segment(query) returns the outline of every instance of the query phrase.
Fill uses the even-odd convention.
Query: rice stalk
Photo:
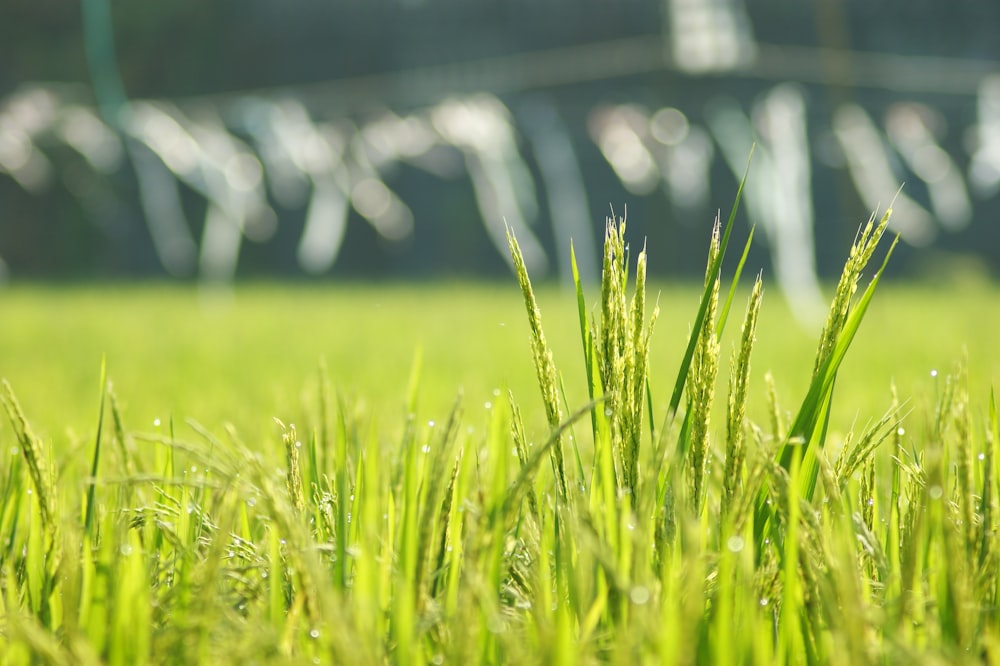
[[[643,415],[647,393],[649,340],[659,309],[654,307],[650,322],[646,323],[646,302],[645,291],[647,258],[645,247],[637,256],[635,284],[631,302],[628,298],[629,266],[629,246],[625,239],[627,224],[625,219],[607,218],[605,232],[600,318],[592,324],[589,337],[594,343],[601,393],[605,398],[605,414],[610,422],[610,436],[616,475],[616,490],[633,497],[637,495],[640,472],[639,467]]]
[[[549,428],[559,434],[550,449],[555,471],[558,496],[564,500],[568,499],[568,488],[565,465],[561,425],[563,418],[558,396],[558,380],[556,367],[544,336],[541,320],[541,313],[537,305],[530,280],[519,245],[512,231],[507,228],[507,239],[517,277],[525,303],[528,319],[533,357]]]
[[[303,491],[303,482],[300,464],[300,454],[301,442],[298,438],[294,424],[285,425],[281,420],[275,419],[282,431],[282,439],[285,451],[287,468],[286,473],[286,487],[292,507],[298,514],[304,514],[306,506]]]
[[[802,491],[804,496],[812,498],[817,478],[814,450],[824,447],[835,379],[840,366],[858,330],[898,239],[897,237],[888,250],[881,266],[875,273],[862,295],[854,303],[853,298],[863,271],[867,266],[887,227],[892,211],[889,207],[876,225],[874,213],[853,244],[841,276],[819,344],[813,374],[807,394],[791,426],[779,455],[779,463],[788,470],[793,458],[799,457],[803,459]]]
[[[857,470],[872,461],[872,456],[878,447],[897,432],[902,422],[902,418],[898,412],[898,407],[892,407],[879,420],[868,428],[855,443],[852,432],[838,458],[835,471],[840,488],[844,489],[851,478]]]
[[[773,441],[780,442],[785,438],[786,431],[777,394],[776,386],[773,375],[771,371],[766,371],[764,377],[768,409],[769,422],[771,430],[771,436]]]
[[[744,470],[746,429],[746,406],[749,390],[750,355],[755,341],[756,327],[763,292],[761,276],[758,274],[749,298],[741,334],[739,348],[733,351],[730,366],[729,399],[727,410],[726,435],[726,460],[723,479],[723,513],[728,514],[737,494],[741,489]]]
[[[706,313],[706,325],[701,327],[692,363],[692,373],[688,396],[688,415],[685,420],[690,426],[687,445],[688,455],[689,482],[695,515],[699,515],[704,505],[706,489],[705,478],[709,455],[709,438],[716,377],[718,372],[719,345],[714,324],[718,303],[719,275],[712,270],[720,253],[719,238],[719,227],[716,223],[711,240],[706,277],[706,285],[711,285],[711,295]]]
[[[33,597],[39,612],[39,619],[45,627],[51,622],[51,600],[61,567],[63,542],[57,488],[55,484],[55,476],[41,442],[34,433],[8,381],[3,378],[0,398],[14,431],[22,457],[27,466],[35,493],[40,525],[30,525],[29,535],[39,535],[42,541],[38,546],[40,558],[30,563],[35,573],[34,578],[37,584]]]

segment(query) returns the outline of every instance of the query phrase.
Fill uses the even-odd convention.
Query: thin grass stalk
[[[701,327],[692,363],[692,375],[689,387],[689,401],[687,421],[690,425],[687,447],[692,500],[695,514],[700,515],[704,503],[706,490],[705,479],[709,453],[709,442],[711,414],[718,368],[719,344],[715,332],[715,320],[720,281],[718,273],[712,271],[720,251],[719,240],[719,228],[716,224],[711,242],[705,283],[711,287],[711,295],[706,312],[705,325]]]
[[[652,391],[650,386],[649,357],[652,334],[660,313],[659,303],[655,301],[647,319],[644,314],[647,310],[646,299],[647,266],[648,260],[645,244],[637,260],[636,279],[633,301],[641,301],[641,307],[633,306],[633,337],[635,341],[633,356],[634,369],[632,388],[633,394],[632,414],[635,443],[634,455],[636,470],[633,492],[638,492],[640,448],[643,414],[645,408],[649,424],[650,444],[652,448],[656,440]]]
[[[769,421],[771,432],[772,441],[779,442],[783,441],[786,432],[776,388],[775,380],[771,371],[767,371],[764,376],[766,391]]]
[[[955,470],[961,515],[963,539],[967,561],[971,564],[977,557],[977,538],[976,513],[977,495],[974,476],[974,456],[972,438],[972,417],[970,413],[968,387],[967,363],[963,361],[958,367],[955,378],[956,394],[953,408],[952,425],[954,434],[952,440],[955,444]]]
[[[530,489],[542,458],[562,440],[562,436],[572,425],[600,403],[596,402],[587,404],[572,414],[560,424],[551,432],[547,441],[532,452],[526,463],[522,467],[514,482],[504,494],[503,502],[494,509],[500,511],[497,515],[502,517],[504,524],[511,525],[516,516],[521,501]]]
[[[996,489],[997,475],[998,446],[1000,446],[1000,425],[998,421],[995,394],[991,387],[985,434],[985,444],[981,498],[979,512],[982,517],[979,550],[979,573],[977,581],[981,597],[989,610],[982,615],[982,622],[985,627],[993,624],[997,619],[998,583],[1000,579],[1000,549],[994,536],[997,532],[998,498]]]
[[[507,239],[518,281],[521,288],[527,312],[535,367],[548,423],[551,430],[560,433],[550,450],[555,471],[558,496],[564,500],[568,499],[568,487],[560,425],[563,418],[558,396],[558,376],[551,352],[545,340],[541,320],[541,314],[536,302],[530,280],[519,245],[512,231],[507,228]]]
[[[449,563],[448,553],[451,546],[459,540],[452,515],[455,502],[455,490],[462,464],[463,452],[460,448],[454,462],[444,494],[439,522],[439,538],[437,550],[433,559],[432,576],[430,594],[431,598],[438,598],[443,588],[447,576]]]
[[[121,409],[113,385],[108,381],[107,390],[107,395],[112,421],[114,440],[118,447],[125,473],[130,476],[135,474],[137,470],[130,447],[130,441]]]
[[[626,224],[624,219],[617,221],[613,218],[607,218],[605,228],[600,319],[593,324],[592,336],[595,341],[597,362],[602,390],[606,399],[605,414],[609,418],[610,442],[615,470],[615,490],[627,487],[626,474],[631,474],[631,470],[624,469],[629,457],[626,451],[629,434],[626,402],[628,326],[625,286],[627,279],[627,251],[624,239]]]
[[[321,359],[318,370],[317,381],[318,394],[316,427],[310,440],[309,455],[309,471],[308,478],[311,487],[318,487],[322,474],[333,472],[326,465],[331,447],[331,437],[330,428],[332,416],[332,404],[328,372],[325,359]]]
[[[889,248],[881,265],[848,317],[829,357],[824,361],[820,371],[813,380],[799,413],[790,429],[784,448],[778,456],[782,466],[787,466],[794,456],[803,456],[802,495],[811,499],[815,490],[818,471],[815,462],[816,452],[825,445],[834,385],[838,370],[858,330],[887,264],[898,241],[898,236]],[[879,228],[884,230],[891,208],[883,218]],[[870,242],[877,245],[878,234]],[[793,445],[800,441],[806,445],[802,447]],[[758,524],[765,524],[762,519]]]
[[[846,324],[852,300],[856,292],[862,272],[869,262],[888,224],[892,211],[890,207],[876,225],[876,214],[872,213],[866,225],[860,229],[850,250],[849,256],[835,290],[835,295],[829,311],[827,321],[821,334],[812,374],[816,376],[832,355],[838,339]]]
[[[304,514],[306,506],[303,491],[303,482],[300,463],[300,452],[301,442],[298,438],[294,424],[285,425],[281,420],[275,419],[282,431],[282,437],[286,458],[286,487],[290,503],[298,515]]]
[[[712,293],[715,288],[712,284],[706,283],[687,347],[675,382],[668,409],[668,419],[672,419],[679,409],[685,385],[687,381],[696,347],[697,341],[701,334],[701,328],[705,325],[708,307],[713,298]],[[739,184],[732,208],[719,244],[719,251],[708,273],[714,275],[719,273],[735,221],[736,214],[749,173],[749,168],[753,153],[753,148],[751,148],[746,170]],[[716,227],[720,221],[718,215],[716,219]]]
[[[626,423],[626,435],[624,443],[623,472],[626,492],[634,496],[638,493],[640,448],[641,444],[643,408],[647,385],[649,331],[645,327],[645,295],[647,256],[645,246],[638,256],[636,270],[636,279],[627,334],[626,373],[624,404]]]
[[[427,601],[428,592],[423,582],[427,576],[427,560],[431,557],[432,541],[436,529],[443,529],[446,524],[449,508],[445,508],[448,498],[445,492],[445,482],[449,478],[448,471],[449,463],[456,440],[462,414],[461,397],[457,397],[433,454],[425,464],[422,483],[424,490],[423,494],[417,546],[414,586],[417,595],[418,609]]]
[[[756,326],[763,293],[761,275],[758,274],[749,298],[741,333],[739,349],[734,349],[730,366],[730,382],[726,429],[726,460],[723,481],[723,512],[728,515],[738,492],[741,488],[744,470],[746,429],[746,407],[749,387],[750,356],[755,340]]]
[[[571,263],[577,301],[579,326],[586,373],[585,377],[588,393],[588,398],[593,401],[598,397],[597,393],[600,388],[600,383],[595,366],[595,352],[592,331],[588,321],[586,305],[582,282],[579,273],[574,249],[571,243]],[[598,438],[598,414],[595,410],[591,415],[592,434],[596,442]]]
[[[512,392],[508,392],[508,397],[511,414],[511,432],[521,469],[529,465],[529,451],[520,410],[516,403]],[[531,514],[539,526],[542,524],[542,515],[537,495],[533,486],[527,489],[527,497]]]
[[[348,530],[351,490],[350,485],[352,476],[350,451],[358,449],[358,438],[355,414],[349,407],[346,398],[338,393],[338,418],[334,449],[335,453],[334,460],[335,508],[336,556],[334,582],[338,589],[347,589],[349,575],[348,546]],[[412,447],[412,430],[407,430],[404,436],[405,447]]]
[[[55,477],[41,443],[33,431],[8,381],[3,379],[0,394],[0,400],[13,427],[22,457],[27,466],[34,490],[38,509],[38,521],[33,521],[28,534],[37,533],[41,540],[36,562],[29,562],[30,565],[40,565],[35,577],[39,584],[34,597],[37,601],[38,617],[44,626],[48,626],[52,620],[50,604],[62,562],[63,541],[59,516],[59,505]]]
[[[12,425],[24,460],[27,465],[30,477],[38,498],[43,520],[48,529],[56,529],[58,522],[56,518],[58,511],[57,491],[54,482],[54,476],[51,470],[41,442],[34,433],[8,381],[3,378],[0,399]]]
[[[579,489],[582,495],[586,495],[586,484],[587,480],[580,448],[580,441],[576,434],[575,426],[569,430],[568,436],[571,446],[575,465],[576,479],[579,484]],[[560,394],[562,398],[562,405],[567,414],[573,411],[568,401],[564,378],[560,375]],[[595,414],[592,412],[591,417],[593,421]]]
[[[867,266],[885,231],[893,210],[888,208],[876,226],[874,212],[853,245],[836,290],[825,327],[821,335],[809,390],[788,433],[788,441],[779,454],[780,464],[787,469],[795,455],[804,455],[819,425],[823,423],[828,411],[833,386],[839,366],[856,333],[888,260],[895,246],[895,240],[886,255],[881,268],[876,272],[867,288],[852,310],[852,301],[863,271]],[[808,487],[815,484],[815,468],[805,474]],[[799,438],[808,446],[789,445]],[[822,439],[817,445],[822,446]]]
[[[899,413],[898,407],[893,406],[878,421],[869,427],[856,442],[847,441],[837,461],[835,470],[841,490],[845,488],[855,472],[871,460],[877,448],[896,433],[902,424],[902,418]]]
[[[98,475],[98,469],[106,399],[108,389],[106,371],[106,359],[102,358],[100,378],[100,395],[99,410],[90,475],[92,479],[96,479]],[[89,537],[93,536],[91,530],[93,523],[95,508],[96,483],[91,483],[88,488],[86,500],[86,507],[84,523],[84,532]]]

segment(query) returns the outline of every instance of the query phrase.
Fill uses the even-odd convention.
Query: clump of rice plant
[[[646,300],[646,248],[631,255],[625,220],[607,220],[600,297],[590,308],[579,278],[576,291],[587,403],[573,406],[546,338],[532,285],[513,234],[508,239],[524,301],[546,428],[536,433],[525,427],[518,396],[489,404],[484,422],[467,420],[459,400],[445,422],[422,421],[415,415],[421,377],[418,358],[399,434],[330,389],[321,370],[312,422],[297,426],[281,419],[273,432],[212,432],[194,422],[153,434],[131,431],[103,373],[99,418],[90,458],[52,456],[7,384],[0,395],[11,428],[0,429],[0,450],[19,452],[0,459],[0,663],[415,663],[969,663],[1000,659],[998,624],[998,416],[992,394],[982,416],[971,399],[962,365],[944,384],[931,415],[905,414],[894,396],[885,414],[832,447],[829,423],[837,372],[863,320],[883,268],[856,294],[880,247],[891,211],[869,221],[856,240],[836,289],[806,394],[787,426],[771,379],[756,387],[750,373],[764,291],[760,275],[753,281],[725,372],[722,341],[747,256],[748,240],[732,277],[722,271],[734,225],[736,204],[724,225],[717,219],[710,240],[703,291],[677,375],[649,365],[659,307]],[[766,392],[768,412],[748,414],[749,397]],[[713,405],[726,390],[722,421]],[[112,429],[102,429],[105,410],[111,410]]]

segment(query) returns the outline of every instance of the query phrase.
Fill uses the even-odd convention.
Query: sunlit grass
[[[83,440],[94,427],[93,405],[102,355],[107,355],[109,371],[131,427],[150,429],[154,420],[195,418],[212,427],[228,422],[251,428],[271,427],[272,416],[293,420],[316,404],[314,379],[321,359],[325,359],[333,389],[392,419],[404,407],[410,370],[418,347],[422,352],[421,413],[429,418],[446,415],[461,388],[468,411],[490,399],[494,388],[515,390],[529,423],[544,424],[541,404],[534,396],[535,371],[525,345],[528,333],[521,298],[514,284],[472,284],[457,285],[389,286],[332,285],[321,287],[274,285],[237,285],[231,301],[204,301],[194,288],[173,286],[51,287],[16,286],[0,291],[0,374],[13,382],[37,429],[63,443],[69,427]],[[1000,289],[979,288],[956,292],[890,282],[881,286],[839,377],[833,425],[840,430],[878,414],[888,403],[890,382],[895,381],[901,397],[927,402],[936,390],[931,370],[942,376],[968,349],[971,387],[982,393],[1000,370],[995,331],[1000,330]],[[750,379],[750,413],[755,420],[765,421],[764,374],[770,370],[783,403],[801,398],[807,385],[819,330],[800,327],[765,274],[765,293]],[[648,298],[662,309],[650,347],[651,382],[660,407],[665,407],[697,304],[696,286],[653,283],[647,286]],[[570,291],[543,285],[536,293],[545,318],[547,337],[573,405],[586,401],[575,297]],[[720,342],[726,358],[738,332],[734,327]],[[589,307],[597,301],[597,290],[587,290]],[[735,300],[745,302],[745,288]]]
[[[993,333],[1000,324],[995,291],[954,293],[870,283],[888,247],[875,222],[846,270],[825,332],[800,330],[775,292],[719,271],[733,220],[713,236],[704,285],[644,286],[644,253],[629,253],[623,224],[608,224],[602,288],[534,289],[511,237],[518,284],[408,287],[239,287],[228,297],[172,287],[54,288],[18,287],[0,293],[6,324],[0,331],[3,419],[0,429],[0,664],[51,663],[825,663],[974,662],[999,658],[1000,555],[994,537],[1000,524],[1000,432],[990,381],[1000,375]]]

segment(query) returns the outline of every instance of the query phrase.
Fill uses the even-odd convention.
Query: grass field
[[[375,416],[401,424],[409,378],[418,349],[421,359],[420,414],[428,419],[444,418],[461,390],[468,411],[495,399],[494,389],[512,390],[535,425],[543,424],[521,297],[513,278],[509,284],[394,286],[344,285],[313,287],[298,285],[237,286],[229,298],[207,299],[194,288],[164,285],[84,287],[13,287],[0,292],[0,375],[11,381],[37,429],[59,443],[89,438],[95,426],[101,361],[103,354],[130,428],[151,430],[154,419],[195,419],[213,430],[230,421],[246,431],[276,434],[271,417],[294,421],[315,408],[318,367],[325,360],[332,387]],[[833,427],[846,432],[854,422],[880,416],[889,403],[889,386],[894,381],[901,397],[925,402],[935,391],[932,369],[944,375],[968,352],[972,393],[984,396],[992,379],[1000,376],[1000,351],[995,336],[1000,327],[1000,290],[979,286],[957,291],[890,283],[882,285],[840,375]],[[787,410],[805,393],[821,325],[805,327],[796,322],[776,288],[765,288],[751,377],[751,418],[764,421],[764,373],[770,371]],[[665,406],[700,296],[694,286],[653,285],[649,289],[650,299],[657,295],[662,311],[653,334],[650,355],[653,397]],[[545,327],[572,405],[586,402],[575,299],[573,292],[548,286],[537,294]],[[735,332],[721,342],[727,354]]]
[[[704,287],[644,285],[644,257],[630,265],[621,227],[608,227],[603,288],[592,293],[533,288],[523,268],[511,285],[335,286],[242,285],[227,295],[166,286],[62,288],[18,286],[0,292],[0,374],[9,381],[0,394],[0,664],[299,663],[713,663],[978,663],[1000,659],[1000,432],[990,385],[999,375],[1000,294],[992,288],[951,291],[887,284],[866,288],[879,265],[881,224],[860,235],[840,283],[830,286],[833,313],[821,331],[800,329],[777,294],[747,287],[727,298],[729,277],[718,272],[729,231],[714,238]],[[764,376],[774,376],[778,408]]]

